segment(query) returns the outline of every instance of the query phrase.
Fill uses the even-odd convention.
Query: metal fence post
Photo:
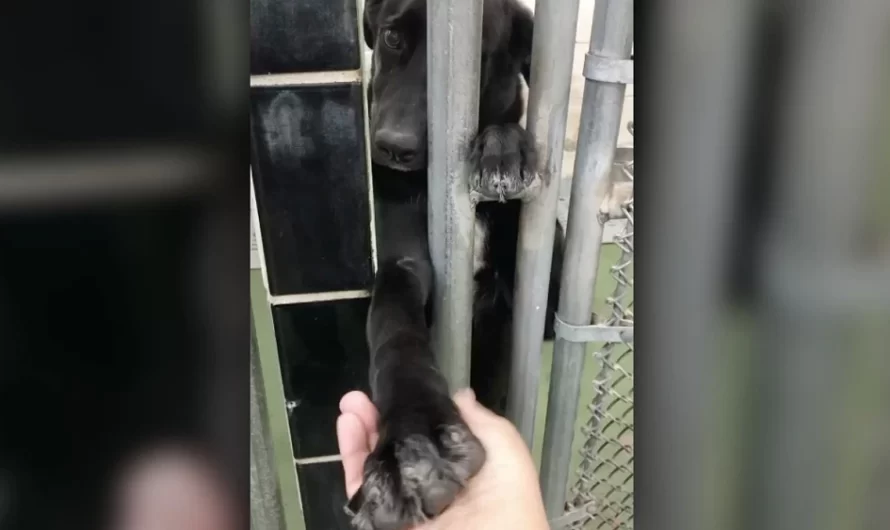
[[[527,127],[537,143],[544,178],[539,193],[522,207],[517,255],[512,336],[512,353],[507,415],[519,430],[528,446],[532,446],[540,371],[540,362],[548,295],[560,179],[562,175],[562,164],[579,0],[539,0],[536,4],[527,119]]]
[[[620,82],[606,82],[601,80],[610,76],[606,66],[615,65],[610,77],[619,78],[619,71],[627,70],[633,39],[633,0],[601,0],[596,3],[589,51],[585,63],[585,86],[568,221],[566,245],[557,318],[568,324],[582,326],[589,324],[592,307],[604,224],[598,217],[600,207],[608,188],[621,121],[627,78]],[[541,485],[548,514],[551,518],[561,515],[565,505],[575,419],[577,414],[586,343],[568,340],[556,336],[541,467]]]
[[[469,166],[465,158],[465,148],[476,134],[478,126],[479,82],[481,62],[482,2],[476,0],[441,0],[427,3],[427,38],[429,140],[428,187],[428,228],[431,256],[435,275],[436,322],[433,328],[434,347],[439,364],[452,388],[469,387],[473,290],[473,263],[475,211],[469,195]]]
[[[780,128],[783,159],[779,164],[779,191],[772,235],[767,241],[764,308],[758,352],[770,374],[763,373],[758,390],[765,394],[757,415],[762,456],[751,468],[758,481],[747,512],[763,511],[755,522],[760,529],[806,528],[810,529],[853,528],[862,523],[847,506],[866,507],[861,498],[849,493],[869,490],[870,469],[855,467],[856,439],[868,436],[871,426],[845,427],[854,414],[865,420],[864,410],[879,411],[861,391],[876,384],[864,372],[871,345],[850,333],[887,304],[887,274],[883,263],[863,250],[861,237],[869,180],[879,174],[860,148],[872,140],[868,125],[878,98],[886,98],[879,86],[880,51],[887,43],[881,32],[887,25],[886,5],[861,1],[840,4],[806,1],[806,15],[789,20],[791,48],[797,61],[790,65],[789,83]],[[839,87],[835,79],[856,80]],[[844,106],[835,104],[842,97]]]
[[[641,281],[648,284],[646,303],[638,306],[636,317],[651,324],[635,353],[635,363],[640,368],[634,387],[646,389],[640,401],[657,413],[647,418],[646,444],[640,443],[640,472],[635,476],[634,495],[648,499],[644,509],[635,510],[633,522],[639,528],[682,528],[686,530],[726,527],[709,523],[707,513],[723,504],[722,484],[707,484],[713,465],[707,460],[720,453],[720,427],[715,408],[722,398],[713,382],[722,375],[719,354],[726,346],[720,329],[729,319],[722,299],[731,223],[714,221],[732,212],[733,177],[738,174],[738,156],[746,110],[740,103],[749,99],[752,52],[750,39],[756,20],[754,11],[760,4],[730,0],[682,0],[659,12],[659,42],[653,49],[653,86],[658,86],[651,103],[650,130],[659,132],[648,140],[648,167],[654,168],[646,183],[650,196],[658,198],[647,205],[648,226],[663,228],[674,237],[666,237],[656,229],[641,230],[638,240],[657,261],[641,262],[636,272]],[[670,477],[670,487],[661,486],[665,477]],[[729,476],[719,475],[720,482],[729,482]],[[694,244],[677,245],[681,238]]]

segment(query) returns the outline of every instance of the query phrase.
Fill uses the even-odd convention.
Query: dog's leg
[[[365,463],[363,485],[347,506],[353,525],[362,530],[400,530],[434,517],[450,504],[468,479],[479,470],[485,458],[484,448],[462,420],[450,396],[447,383],[436,365],[431,346],[424,308],[432,283],[432,269],[428,260],[403,257],[385,260],[378,269],[367,326],[371,358],[370,380],[373,400],[379,411],[379,441]]]
[[[506,400],[509,383],[510,366],[511,324],[511,310],[501,301],[494,302],[499,306],[488,306],[477,301],[477,311],[474,316],[473,337],[473,355],[471,383],[479,402],[499,415],[506,415]]]

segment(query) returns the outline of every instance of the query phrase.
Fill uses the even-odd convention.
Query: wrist
[[[501,491],[481,487],[475,488],[446,511],[447,516],[442,519],[443,526],[436,526],[434,530],[486,530],[499,529],[522,530],[550,530],[538,487],[527,487],[519,483],[515,483],[509,488],[497,488]]]

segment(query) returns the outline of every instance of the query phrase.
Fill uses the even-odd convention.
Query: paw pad
[[[463,423],[451,423],[427,433],[414,433],[404,436],[381,440],[366,462],[362,487],[345,508],[351,517],[353,526],[360,530],[401,530],[424,522],[438,515],[451,504],[470,478],[478,472],[485,459],[484,447]]]

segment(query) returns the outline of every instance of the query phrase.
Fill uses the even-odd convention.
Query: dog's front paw
[[[462,420],[453,404],[448,400],[451,407],[443,404],[439,413],[419,414],[415,411],[394,414],[381,427],[381,436],[376,447],[366,460],[362,487],[350,501],[346,510],[352,517],[352,525],[361,530],[403,530],[437,516],[450,504],[469,479],[478,472],[485,460],[485,449]]]
[[[471,180],[471,192],[476,200],[496,200],[504,203],[507,199],[528,198],[540,185],[537,163],[537,154],[533,139],[527,131],[517,124],[491,125],[480,132],[472,144],[470,158],[473,169]]]

